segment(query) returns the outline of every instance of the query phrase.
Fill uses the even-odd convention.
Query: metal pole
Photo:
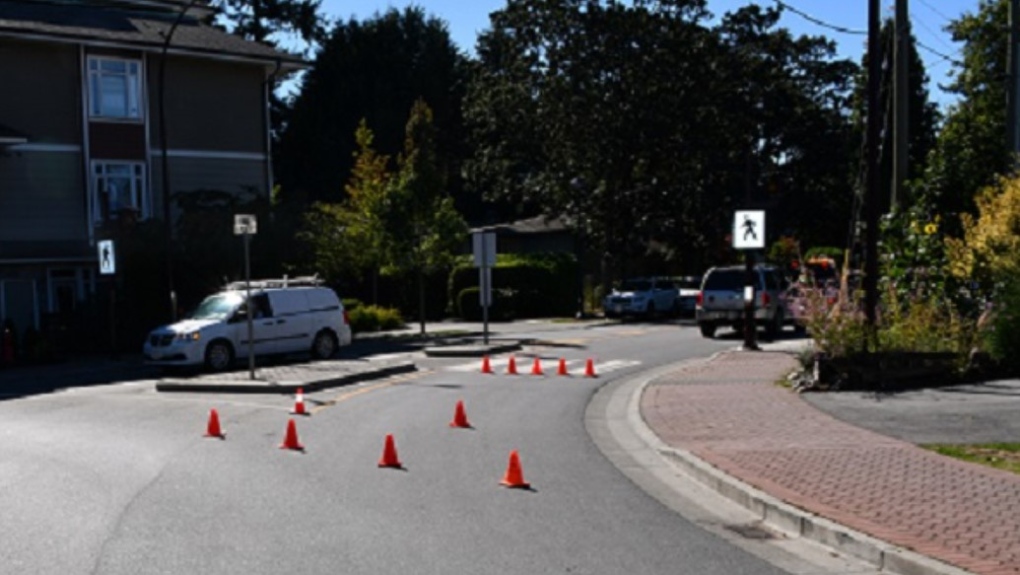
[[[251,234],[248,230],[243,234],[244,240],[245,275],[246,293],[247,323],[248,345],[248,356],[249,376],[250,380],[255,380],[255,368],[253,348],[253,311],[251,303],[250,268],[250,251],[249,247]]]
[[[755,309],[756,287],[754,264],[754,258],[751,249],[745,250],[745,290],[743,295],[744,301],[744,350],[759,350],[756,340]]]
[[[908,16],[908,0],[896,0],[895,15],[895,65],[893,94],[894,92],[895,114],[893,177],[890,206],[894,210],[899,203],[904,201],[905,184],[908,179],[909,161],[909,38],[910,28]]]
[[[172,323],[177,320],[177,301],[175,289],[174,272],[172,253],[172,232],[169,167],[168,162],[168,147],[167,126],[165,104],[165,78],[167,54],[173,35],[188,12],[197,4],[199,0],[191,0],[178,14],[165,36],[161,51],[158,79],[159,105],[158,109],[159,117],[159,131],[161,151],[162,187],[162,200],[164,223],[164,236],[166,255],[166,270],[171,311],[170,315]]]
[[[481,274],[483,310],[483,341],[486,346],[489,344],[489,307],[491,303],[491,288],[490,283],[491,279],[490,270],[491,269],[488,265],[484,265],[480,270]]]
[[[874,327],[876,322],[878,265],[878,204],[880,180],[878,151],[882,118],[880,92],[880,79],[882,67],[882,54],[880,38],[880,0],[869,0],[868,71],[867,154],[866,163],[867,167],[866,216],[865,268],[863,281],[865,293],[865,309],[868,325]]]

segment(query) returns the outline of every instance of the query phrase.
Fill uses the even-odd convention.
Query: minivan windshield
[[[220,320],[228,317],[238,308],[243,301],[243,297],[239,294],[233,293],[224,293],[207,297],[189,316],[189,319],[206,320]]]

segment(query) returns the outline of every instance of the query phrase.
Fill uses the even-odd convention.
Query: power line
[[[938,57],[955,65],[961,66],[965,65],[962,61],[958,60],[954,57],[934,49],[921,42],[915,38],[915,44],[919,47]]]
[[[953,19],[947,16],[936,8],[926,0],[919,0],[923,5],[936,14],[941,17],[948,22],[951,22]]]
[[[814,24],[840,33],[856,35],[867,35],[867,31],[852,29],[829,23],[814,17],[788,4],[782,0],[772,0],[781,8],[789,11]]]

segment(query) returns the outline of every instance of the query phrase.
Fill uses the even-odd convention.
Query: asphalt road
[[[150,381],[69,390],[0,401],[0,573],[69,574],[228,573],[420,573],[533,574],[537,573],[753,575],[785,572],[687,520],[636,487],[598,451],[584,428],[585,407],[599,386],[655,366],[706,355],[740,343],[737,339],[706,341],[691,326],[630,324],[521,334],[546,341],[517,355],[521,372],[527,374],[533,354],[546,359],[547,376],[481,375],[477,359],[421,360],[422,372],[412,376],[321,392],[306,398],[314,415],[296,419],[304,453],[279,449],[292,405],[290,397],[158,394]],[[580,364],[589,357],[613,369],[594,379],[551,375],[559,356]],[[498,485],[512,450],[517,449],[530,490],[511,490]],[[377,468],[386,434],[393,434],[404,470]],[[209,408],[218,409],[226,440],[202,438]],[[457,400],[463,400],[474,430],[449,428]]]
[[[918,444],[939,443],[961,444],[978,443],[1017,442],[1020,435],[1020,380],[999,380],[977,384],[915,390],[893,393],[842,392],[838,393],[806,393],[802,397],[820,409],[840,419],[882,434]]]

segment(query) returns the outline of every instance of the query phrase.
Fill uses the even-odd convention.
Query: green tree
[[[834,45],[820,38],[796,38],[776,27],[778,12],[751,6],[728,16],[721,27],[709,28],[705,2],[699,0],[569,1],[513,0],[491,16],[492,27],[479,38],[477,67],[464,107],[473,155],[464,167],[471,188],[530,212],[566,217],[594,251],[622,267],[648,254],[678,268],[698,269],[723,257],[724,240],[731,226],[732,210],[747,197],[774,207],[774,214],[796,214],[773,230],[796,224],[824,237],[849,217],[848,164],[847,80],[857,70],[851,62],[834,60]]]
[[[997,178],[1011,171],[1011,155],[1006,143],[1006,94],[1009,0],[981,0],[976,13],[968,13],[948,25],[955,42],[963,42],[963,61],[955,64],[954,79],[947,90],[959,96],[960,100],[949,108],[924,182],[932,195],[935,209],[944,216],[975,211],[974,199],[979,190],[995,183]],[[947,222],[954,225],[958,218],[946,217]],[[952,229],[947,233],[956,234],[960,230]]]
[[[277,150],[277,175],[284,191],[284,202],[305,206],[315,201],[337,202],[351,173],[356,143],[350,138],[362,118],[373,128],[376,148],[387,152],[401,150],[406,114],[416,99],[423,98],[433,106],[438,134],[436,153],[438,165],[456,195],[459,188],[459,167],[463,144],[461,109],[465,60],[450,39],[446,26],[441,20],[429,17],[419,8],[408,8],[403,11],[393,9],[362,22],[353,20],[337,23],[323,43],[303,81],[301,92],[295,99]]]
[[[418,308],[421,334],[425,334],[425,274],[430,271],[447,267],[451,264],[454,252],[461,246],[466,236],[467,226],[446,190],[445,175],[436,157],[436,131],[431,110],[423,100],[417,100],[412,107],[406,129],[404,152],[399,156],[397,174],[389,181],[383,212],[385,220],[387,267],[398,273],[412,273],[417,277],[419,298]]]
[[[374,151],[374,134],[363,119],[355,133],[357,149],[351,177],[345,188],[347,195],[343,201],[334,203],[316,202],[305,216],[305,227],[300,237],[311,249],[316,267],[330,282],[337,283],[347,274],[362,277],[367,271],[373,278],[372,302],[378,304],[377,281],[379,271],[386,263],[386,210],[389,200],[389,185],[392,175],[389,170],[390,157]]]
[[[230,32],[246,39],[276,46],[287,36],[295,36],[306,44],[311,44],[320,40],[324,32],[323,19],[319,12],[321,0],[214,0],[213,4],[220,9],[219,18]]]

